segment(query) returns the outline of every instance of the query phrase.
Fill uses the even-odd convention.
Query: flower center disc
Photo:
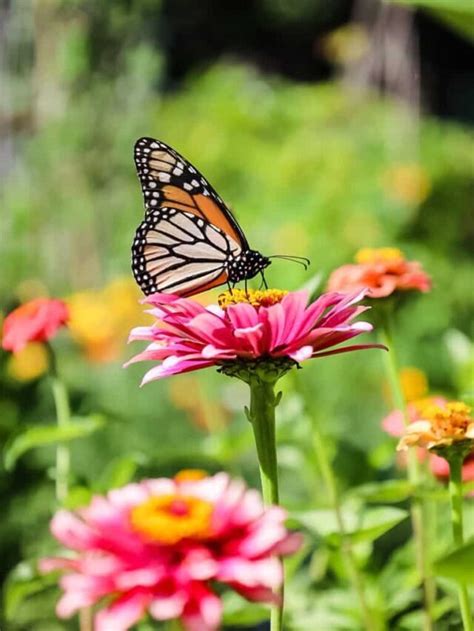
[[[404,255],[400,249],[391,247],[386,247],[384,248],[362,248],[356,253],[355,258],[356,263],[361,264],[369,264],[386,262],[403,261],[404,259]]]
[[[149,541],[165,544],[175,544],[184,539],[202,539],[208,537],[211,532],[211,520],[213,508],[212,504],[198,498],[176,494],[153,497],[132,509],[130,516],[130,521],[133,529]]]
[[[232,289],[232,291],[226,291],[220,294],[218,298],[218,304],[222,309],[226,309],[227,307],[241,303],[246,303],[256,307],[268,307],[281,302],[283,298],[289,291],[274,289],[256,290],[248,289],[247,291],[240,289]]]

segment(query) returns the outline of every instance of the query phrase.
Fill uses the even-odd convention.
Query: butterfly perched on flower
[[[189,296],[226,283],[231,286],[238,282],[252,278],[271,264],[271,259],[250,248],[244,233],[229,209],[206,179],[174,149],[162,142],[148,137],[137,139],[134,150],[134,158],[143,193],[146,215],[136,232],[132,248],[132,268],[136,281],[146,295],[160,292]]]

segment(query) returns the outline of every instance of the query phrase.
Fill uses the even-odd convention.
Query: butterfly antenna
[[[270,258],[268,259],[276,258],[284,260],[286,260],[299,264],[303,266],[306,271],[311,263],[309,259],[305,257],[285,255],[274,255],[267,258]]]

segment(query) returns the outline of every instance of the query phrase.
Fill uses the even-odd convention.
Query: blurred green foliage
[[[112,73],[110,61],[91,73],[89,30],[77,15],[63,26],[56,56],[37,61],[38,80],[51,81],[32,98],[12,80],[9,91],[16,108],[29,102],[28,123],[14,134],[18,154],[3,192],[0,299],[5,312],[20,299],[31,281],[40,282],[55,296],[66,296],[85,288],[100,288],[119,275],[129,275],[130,243],[144,211],[131,156],[134,139],[147,134],[169,142],[200,168],[235,211],[252,245],[266,253],[307,255],[323,282],[334,267],[349,261],[360,246],[400,246],[410,259],[419,259],[434,279],[434,291],[406,303],[398,321],[397,338],[402,365],[416,365],[427,373],[433,390],[470,398],[472,355],[467,337],[474,299],[469,244],[473,234],[472,214],[474,138],[467,128],[418,117],[403,104],[356,92],[336,82],[320,85],[297,85],[257,73],[253,68],[225,61],[191,77],[180,91],[164,94],[158,90],[163,59],[150,45],[132,35],[138,29],[117,9],[111,31],[133,33],[116,51],[118,68]],[[303,371],[285,378],[278,422],[282,501],[291,511],[310,514],[304,573],[295,574],[288,595],[289,629],[360,629],[362,624],[326,514],[327,502],[311,443],[309,414],[319,418],[352,519],[374,519],[365,536],[355,536],[359,563],[369,575],[369,600],[383,628],[404,631],[419,628],[419,601],[404,509],[411,490],[402,483],[389,489],[385,482],[396,473],[393,441],[380,432],[380,419],[393,406],[383,386],[378,351],[307,362]],[[215,471],[222,468],[259,484],[252,437],[242,411],[248,395],[245,387],[210,370],[196,376],[183,376],[138,389],[143,366],[122,370],[120,359],[107,363],[88,363],[65,333],[55,342],[60,368],[70,389],[75,415],[99,413],[107,420],[93,435],[72,442],[73,483],[68,505],[83,504],[91,495],[140,477],[173,474],[180,468],[193,466]],[[46,530],[54,505],[53,476],[54,449],[45,446],[23,453],[12,471],[0,470],[0,488],[4,497],[0,536],[5,572],[17,566],[7,580],[3,628],[13,631],[51,631],[75,627],[54,620],[53,603],[58,594],[49,578],[38,578],[33,560],[56,548]],[[5,445],[34,424],[41,435],[55,419],[47,380],[19,382],[8,372],[8,357],[1,355],[0,439]],[[278,261],[268,270],[269,285],[294,289],[311,280],[299,267]],[[447,580],[439,606],[440,631],[457,628],[458,619],[452,609],[452,586]],[[229,603],[228,623],[262,619],[258,608],[239,613],[240,603]],[[435,493],[441,515],[447,512],[444,492]],[[449,546],[441,535],[437,541],[440,554]],[[447,530],[444,516],[437,525],[440,534]],[[190,402],[186,399],[191,389],[199,394]]]

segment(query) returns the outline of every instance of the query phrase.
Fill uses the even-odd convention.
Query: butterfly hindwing
[[[226,264],[241,254],[241,247],[232,237],[206,220],[193,213],[169,206],[165,206],[149,211],[137,230],[132,249],[132,267],[137,282],[145,294],[157,292],[178,293],[185,296],[225,283],[227,279]]]

